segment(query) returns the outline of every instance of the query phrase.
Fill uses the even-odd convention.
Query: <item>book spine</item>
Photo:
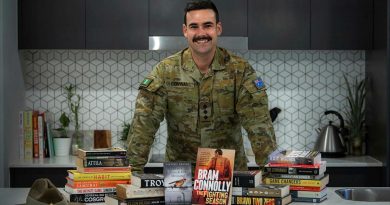
[[[232,186],[235,187],[254,187],[258,184],[255,184],[255,180],[254,176],[241,176],[233,175],[233,182]]]
[[[39,113],[38,116],[37,120],[38,134],[38,142],[39,152],[39,157],[44,157],[44,149],[45,145],[44,140],[44,124],[43,113]]]
[[[68,193],[73,194],[77,194],[94,193],[105,193],[116,192],[116,187],[112,187],[94,188],[74,188],[69,185],[65,185],[65,191]]]
[[[282,178],[299,179],[319,179],[323,177],[324,176],[323,174],[319,175],[301,175],[285,174],[271,174],[267,176],[270,176],[268,177],[277,178]]]
[[[107,193],[94,193],[76,194],[69,194],[69,200],[70,202],[85,203],[104,203],[105,201],[104,199],[106,195],[113,194],[117,193],[115,192],[111,192]]]
[[[322,191],[320,190],[324,187],[320,187],[304,186],[290,186],[290,191]]]
[[[69,185],[75,188],[97,188],[110,187],[114,187],[118,184],[127,184],[130,182],[127,180],[114,180],[96,181],[74,181],[70,179],[69,178],[68,183]]]
[[[263,205],[283,205],[282,202],[282,198],[266,197],[248,196],[232,196],[232,205],[246,205],[250,204]]]
[[[89,173],[104,172],[128,172],[130,171],[130,167],[77,167],[77,171],[85,173]]]
[[[164,197],[155,197],[141,198],[125,199],[121,199],[116,196],[108,195],[110,196],[106,196],[105,199],[106,204],[115,205],[165,205],[165,201]]]
[[[33,126],[33,157],[35,158],[39,158],[39,141],[38,124],[38,111],[33,111],[33,116],[32,120]]]
[[[314,191],[303,191],[291,190],[290,193],[293,198],[299,198],[297,197],[308,198],[321,198],[325,196],[326,195],[326,191],[312,192]]]
[[[25,111],[23,115],[24,119],[23,121],[24,125],[24,155],[25,159],[32,159],[33,155],[33,140],[32,115],[32,111]]]
[[[266,177],[265,179],[265,183],[268,184],[287,184],[293,186],[303,186],[320,187],[321,185],[321,180],[312,180],[294,179],[278,178],[274,178]]]
[[[292,201],[293,202],[304,202],[315,203],[319,203],[326,199],[326,197],[320,198],[308,198],[302,197],[294,198],[293,196]]]
[[[320,172],[320,168],[308,168],[290,167],[264,167],[265,172],[270,173],[285,174],[304,175],[318,175]]]
[[[19,114],[19,133],[18,137],[19,151],[19,158],[22,159],[24,158],[24,121],[23,123],[24,117],[24,111],[20,111]]]
[[[269,197],[282,197],[281,194],[282,194],[280,189],[272,189],[254,188],[248,188],[248,196],[252,196]]]
[[[129,164],[128,160],[125,158],[117,158],[99,159],[91,159],[88,158],[84,159],[80,159],[83,160],[83,166],[86,167],[119,167],[128,166]]]
[[[77,181],[81,181],[104,180],[130,180],[130,175],[131,175],[130,171],[126,172],[122,172],[104,173],[86,173],[70,172],[72,176],[70,178]]]
[[[133,187],[129,188],[129,186],[119,186],[121,185],[117,186],[117,192],[116,192],[118,197],[126,199],[131,198],[138,198],[157,197],[164,196],[164,188],[135,188]]]
[[[143,188],[151,188],[164,187],[164,179],[140,179],[140,186],[138,187]]]
[[[79,157],[82,158],[90,157],[105,156],[109,156],[113,157],[118,156],[126,156],[127,152],[125,151],[105,151],[99,152],[95,151],[91,152],[85,151],[80,151],[79,153]]]

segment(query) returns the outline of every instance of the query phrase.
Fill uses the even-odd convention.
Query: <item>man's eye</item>
[[[197,27],[199,26],[193,25],[188,26],[192,29],[199,28]]]

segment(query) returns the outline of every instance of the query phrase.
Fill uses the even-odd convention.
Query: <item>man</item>
[[[223,151],[220,149],[216,149],[215,151],[215,155],[210,161],[207,168],[209,169],[207,170],[217,170],[219,174],[218,179],[219,180],[231,180],[231,175],[232,171],[229,159],[225,157],[221,156],[223,155]]]
[[[236,150],[235,170],[247,170],[247,162],[244,150],[241,129],[242,125],[247,132],[258,164],[262,164],[270,152],[276,148],[275,137],[268,110],[268,101],[263,81],[257,77],[253,68],[244,60],[217,46],[217,38],[222,32],[222,26],[217,9],[211,1],[196,1],[187,4],[184,16],[183,33],[188,42],[189,47],[163,60],[155,66],[149,75],[140,85],[136,103],[136,108],[128,138],[128,155],[133,171],[142,171],[147,161],[148,154],[161,121],[166,117],[168,132],[165,161],[190,161],[195,162],[198,147],[217,147]]]

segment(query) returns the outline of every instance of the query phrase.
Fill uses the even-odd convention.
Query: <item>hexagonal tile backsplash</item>
[[[112,144],[118,145],[123,122],[130,122],[133,115],[135,98],[138,93],[137,89],[139,84],[157,62],[175,52],[171,51],[93,50],[22,50],[22,54],[26,92],[26,106],[31,109],[48,110],[55,114],[55,119],[58,119],[62,111],[68,112],[62,87],[71,83],[77,85],[77,92],[82,96],[81,121],[83,130],[108,129],[112,131]],[[269,102],[270,108],[279,107],[282,111],[274,123],[278,144],[280,148],[305,150],[313,148],[316,138],[315,128],[320,127],[324,125],[320,118],[325,110],[333,109],[343,114],[346,104],[346,85],[343,78],[344,72],[351,82],[356,76],[360,79],[364,78],[365,68],[365,51],[261,51],[234,51],[234,53],[247,59],[261,77],[268,88]],[[166,140],[166,126],[164,122],[157,134],[153,148],[153,153],[164,153]],[[245,146],[250,149],[250,144],[244,135]]]

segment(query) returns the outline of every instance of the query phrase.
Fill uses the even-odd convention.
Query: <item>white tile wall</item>
[[[118,144],[119,135],[123,122],[131,122],[138,85],[157,62],[173,53],[166,51],[97,50],[22,50],[25,83],[26,87],[26,106],[33,109],[48,110],[54,113],[57,120],[62,111],[68,111],[62,88],[71,83],[77,85],[77,91],[82,97],[81,120],[83,130],[102,129],[112,129],[113,144]],[[291,149],[312,149],[316,139],[314,129],[323,125],[319,121],[323,111],[331,109],[343,113],[346,105],[346,85],[343,78],[344,72],[351,81],[356,77],[364,79],[365,71],[365,51],[302,51],[296,50],[262,51],[233,51],[238,55],[247,59],[264,81],[268,89],[270,108],[277,106],[283,110],[274,123],[279,148]],[[158,132],[154,145],[153,153],[165,153],[166,129],[164,123]],[[246,147],[251,146],[246,140]]]

